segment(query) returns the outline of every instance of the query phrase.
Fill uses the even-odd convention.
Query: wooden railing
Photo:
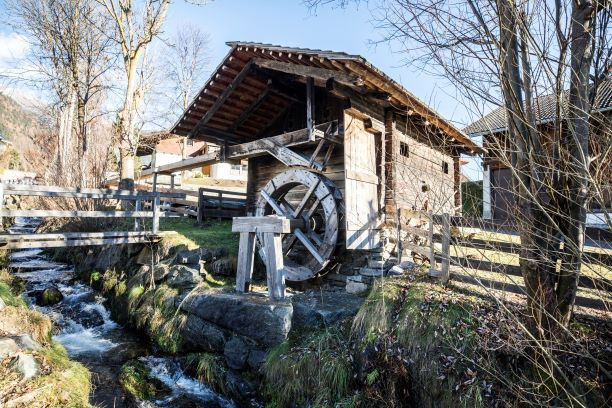
[[[460,217],[450,217],[446,214],[436,215],[424,212],[403,210],[398,213],[394,222],[397,229],[397,236],[393,239],[398,241],[399,252],[430,261],[430,275],[473,285],[525,295],[526,293],[520,268],[515,259],[520,250],[520,243],[517,234],[506,225],[493,229],[494,224]],[[608,310],[612,301],[612,280],[596,272],[599,269],[608,270],[612,263],[612,249],[587,246],[583,252],[584,265],[593,273],[579,275],[579,289],[588,296],[582,296],[580,291],[576,301],[576,305],[604,310]]]
[[[199,224],[205,220],[210,218],[229,219],[246,215],[246,198],[247,194],[243,192],[206,188],[200,188],[198,195],[198,210],[197,217]]]
[[[159,218],[165,216],[161,211],[161,198],[170,199],[180,199],[185,197],[183,193],[171,192],[151,192],[131,190],[76,188],[49,186],[0,184],[0,224],[3,217],[48,217],[71,218],[75,217],[92,218],[135,218],[134,231],[121,231],[76,233],[33,234],[1,234],[0,239],[0,247],[7,249],[48,247],[114,244],[150,242],[159,233]],[[123,202],[134,202],[134,210],[46,210],[32,209],[28,210],[8,209],[4,207],[4,197],[8,195],[51,197],[59,197],[85,199],[119,200]],[[142,230],[146,218],[151,219],[151,229],[147,231]],[[148,203],[151,210],[143,210]]]

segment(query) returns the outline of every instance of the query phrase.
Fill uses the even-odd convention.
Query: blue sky
[[[204,6],[197,6],[182,2],[175,2],[169,12],[165,33],[170,34],[181,24],[188,23],[199,27],[209,33],[212,56],[211,69],[217,65],[230,49],[224,44],[228,41],[249,41],[269,43],[287,46],[327,49],[361,55],[400,83],[447,118],[456,122],[460,128],[470,121],[467,113],[458,103],[447,96],[453,90],[440,80],[402,64],[402,56],[393,52],[388,44],[370,45],[382,34],[373,28],[370,11],[364,2],[359,7],[353,6],[344,9],[328,7],[318,8],[316,15],[304,5],[301,0],[217,0]]]

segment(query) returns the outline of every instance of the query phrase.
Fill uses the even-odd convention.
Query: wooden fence
[[[171,192],[152,192],[109,189],[74,188],[51,186],[0,184],[0,224],[3,217],[47,217],[70,218],[78,217],[89,218],[135,218],[134,231],[84,232],[74,232],[43,234],[0,234],[0,248],[7,249],[41,248],[96,245],[141,243],[154,241],[159,239],[159,218],[165,216],[161,211],[161,198],[179,199],[185,196],[181,193]],[[119,200],[123,202],[134,202],[133,209],[127,210],[42,210],[32,209],[28,210],[10,209],[4,208],[4,197],[7,195],[74,198],[83,199]],[[151,220],[151,230],[143,230],[145,218]],[[143,210],[148,203],[151,210]]]
[[[205,220],[210,218],[229,219],[246,215],[246,193],[225,190],[206,188],[200,188],[198,194],[197,217],[199,224]]]
[[[175,197],[162,197],[161,204],[161,210],[167,213],[185,215],[196,217],[200,224],[207,219],[229,219],[246,215],[246,193],[205,187],[195,190],[171,188],[158,188],[159,191],[171,193],[177,193],[183,195],[179,198]],[[149,187],[145,185],[137,185],[137,188],[147,192]]]
[[[430,275],[481,287],[526,295],[525,289],[517,259],[520,248],[520,240],[515,232],[509,229],[506,225],[502,228],[493,224],[489,225],[478,220],[465,219],[461,217],[451,217],[447,214],[437,215],[422,212],[401,210],[397,213],[396,223],[400,254],[408,252],[413,256],[428,260],[430,264]],[[576,301],[576,305],[608,311],[611,302],[612,280],[607,275],[611,274],[612,258],[612,249],[591,247],[585,247],[583,255],[588,274],[582,273],[579,279],[579,295]],[[590,236],[606,236],[605,232],[590,231]],[[507,283],[508,277],[512,283]]]

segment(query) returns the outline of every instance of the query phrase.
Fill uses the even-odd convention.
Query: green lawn
[[[194,249],[198,247],[210,249],[222,248],[224,247],[229,250],[230,255],[236,256],[238,252],[239,235],[231,232],[231,220],[215,221],[206,222],[203,226],[199,226],[195,220],[187,217],[179,218],[160,218],[160,231],[175,231],[177,235],[165,237],[170,241],[179,244],[183,243],[189,247],[189,249]]]

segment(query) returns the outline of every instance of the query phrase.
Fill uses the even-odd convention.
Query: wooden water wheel
[[[339,225],[341,213],[341,195],[339,191],[329,179],[317,173],[304,169],[298,168],[287,170],[270,180],[261,191],[257,204],[256,215],[261,216],[275,214],[297,221],[301,226],[283,237],[283,248],[285,272],[285,279],[292,281],[301,281],[312,278],[328,266],[338,240]]]

